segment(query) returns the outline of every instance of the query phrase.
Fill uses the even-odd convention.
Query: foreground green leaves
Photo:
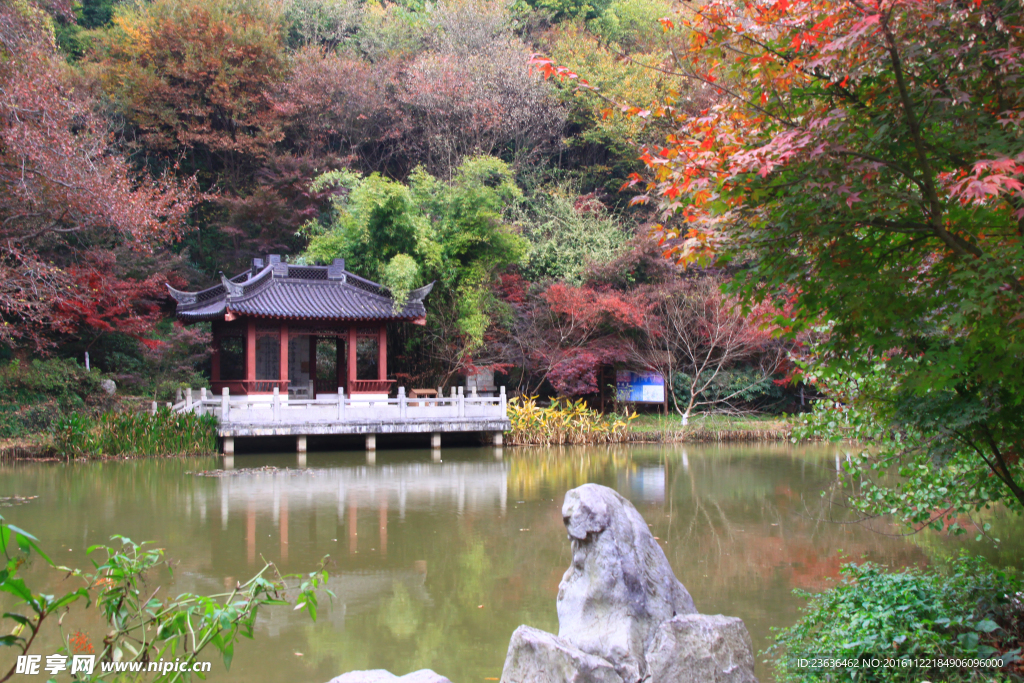
[[[209,647],[219,654],[225,668],[230,668],[234,654],[234,644],[239,636],[253,638],[257,616],[261,607],[293,605],[316,620],[319,591],[325,590],[328,575],[323,566],[306,575],[280,575],[270,562],[249,581],[237,584],[230,592],[209,596],[186,593],[161,599],[158,578],[171,578],[173,569],[161,549],[120,536],[113,537],[119,548],[97,545],[87,550],[94,558],[91,572],[55,565],[39,548],[37,539],[21,529],[8,525],[0,516],[0,548],[6,563],[0,571],[0,591],[13,595],[18,601],[17,610],[3,614],[4,630],[11,621],[10,634],[0,638],[0,647],[9,647],[17,654],[28,654],[45,622],[60,630],[65,654],[73,651],[72,638],[78,635],[63,632],[63,614],[76,603],[84,602],[86,608],[95,604],[106,624],[106,636],[97,646],[97,662],[151,662],[163,659],[183,662],[179,669],[190,668]],[[37,593],[17,574],[33,552],[49,565],[80,581],[80,587],[60,597]],[[154,674],[153,681],[191,681],[191,671],[174,671]],[[103,672],[97,663],[93,674],[78,678],[86,682],[113,679],[117,672]],[[14,676],[14,666],[7,672],[0,671],[0,683]]]
[[[811,598],[798,624],[777,632],[774,645],[765,652],[775,665],[778,681],[925,681],[1009,680],[1009,668],[1020,659],[1022,584],[1016,573],[995,570],[982,559],[961,557],[953,563],[948,574],[910,569],[892,573],[873,563],[844,565],[842,582],[833,588]],[[1001,658],[1004,667],[942,666],[936,661],[949,658],[965,660]],[[879,660],[889,665],[814,666],[814,658],[864,661]]]

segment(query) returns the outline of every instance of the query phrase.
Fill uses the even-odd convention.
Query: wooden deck
[[[343,391],[310,399],[290,399],[275,389],[272,395],[232,395],[226,387],[220,396],[207,395],[204,389],[196,401],[190,389],[183,400],[172,407],[176,411],[215,415],[219,422],[218,434],[222,439],[224,454],[233,454],[235,437],[295,436],[297,452],[306,452],[306,436],[335,435],[365,435],[367,450],[375,450],[377,434],[431,433],[431,446],[439,449],[441,434],[457,432],[485,432],[495,445],[502,445],[502,433],[510,428],[504,386],[496,397],[464,395],[461,387],[447,397],[410,398],[402,387],[395,399],[385,395],[361,394],[346,396]]]

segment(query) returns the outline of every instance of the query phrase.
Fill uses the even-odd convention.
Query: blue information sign
[[[622,402],[645,403],[663,403],[665,399],[665,381],[663,376],[657,373],[646,372],[640,373],[629,371],[618,371],[616,375],[617,400]]]

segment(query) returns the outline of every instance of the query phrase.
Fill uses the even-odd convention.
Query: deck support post
[[[491,437],[492,445],[496,447],[503,447],[503,432],[499,431],[491,432]]]
[[[222,470],[234,470],[234,455],[226,454],[222,456]]]
[[[230,399],[229,388],[225,386],[222,390],[221,413],[221,420],[222,424],[228,422],[230,418]]]
[[[432,449],[431,453],[433,462],[437,463],[441,462],[441,451],[438,447],[437,449]]]
[[[431,449],[441,449],[441,433],[437,432],[431,433]]]
[[[222,451],[225,456],[233,456],[234,452],[234,437],[228,436],[223,437],[222,444]]]
[[[376,450],[376,434],[367,434],[365,439],[366,449],[368,452],[372,452]]]
[[[367,465],[372,466],[376,465],[376,450],[368,450],[366,453],[366,461]]]
[[[307,451],[307,439],[306,435],[297,435],[296,440],[296,447],[297,453],[301,454],[305,454]]]
[[[497,461],[501,461],[503,458],[503,447],[495,447],[494,452],[494,459]]]
[[[307,455],[304,451],[297,454],[296,463],[297,467],[304,470],[307,466]]]

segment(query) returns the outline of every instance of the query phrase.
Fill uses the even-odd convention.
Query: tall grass
[[[625,420],[615,417],[607,418],[598,412],[587,407],[583,400],[555,400],[547,408],[537,405],[536,397],[513,397],[508,404],[508,412],[512,430],[506,435],[509,443],[516,445],[555,445],[604,443],[624,441],[629,420],[636,418],[636,412]]]
[[[139,455],[196,455],[214,453],[217,449],[217,420],[213,415],[177,414],[163,408],[155,414],[131,412],[107,412],[95,419],[75,413],[56,422],[54,438],[58,453],[65,457]]]

